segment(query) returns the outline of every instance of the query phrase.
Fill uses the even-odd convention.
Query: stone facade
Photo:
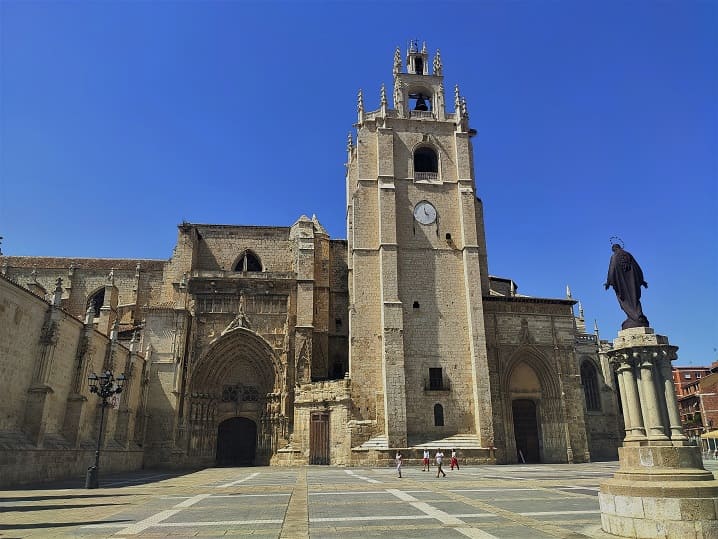
[[[480,188],[474,177],[472,136],[465,99],[454,89],[454,112],[447,111],[442,63],[438,51],[430,66],[427,49],[411,45],[404,70],[399,50],[394,61],[393,107],[382,88],[379,109],[367,112],[360,92],[356,136],[350,135],[347,147],[347,240],[331,239],[316,217],[301,216],[290,228],[181,223],[170,260],[122,260],[0,256],[2,275],[41,296],[50,294],[58,277],[63,278],[60,309],[81,334],[86,312],[97,335],[111,335],[120,348],[137,332],[147,365],[147,398],[135,406],[149,421],[142,444],[144,466],[196,466],[230,462],[264,464],[381,462],[395,448],[406,449],[407,459],[423,445],[461,448],[464,459],[475,462],[578,462],[615,455],[620,429],[612,375],[600,361],[599,342],[574,316],[574,299],[541,299],[519,294],[513,280],[489,276]],[[2,431],[22,428],[31,384],[24,382],[13,387],[23,397],[3,402],[3,415],[15,422]],[[47,305],[34,295],[21,348],[41,339]],[[18,360],[4,351],[0,364],[17,370]]]
[[[82,476],[87,466],[93,463],[100,418],[100,400],[89,392],[87,376],[92,372],[112,371],[125,373],[127,380],[123,391],[112,407],[107,409],[103,432],[101,466],[102,471],[139,469],[143,464],[147,417],[148,373],[145,360],[136,340],[124,345],[118,342],[116,329],[110,337],[95,330],[91,312],[84,322],[63,307],[63,284],[58,280],[49,302],[3,277],[0,277],[0,370],[3,398],[0,412],[0,485],[5,486],[25,482],[61,478],[69,475]]]

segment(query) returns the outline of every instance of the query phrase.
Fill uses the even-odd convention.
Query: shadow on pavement
[[[33,501],[54,500],[82,499],[87,498],[117,497],[120,496],[130,496],[133,494],[127,494],[114,493],[110,494],[62,494],[42,495],[28,496],[6,497],[0,497],[0,503],[7,502],[22,502],[24,501],[29,502]]]
[[[6,513],[13,512],[29,512],[49,510],[75,509],[78,508],[90,508],[104,506],[108,506],[129,505],[124,503],[103,503],[99,504],[69,504],[47,505],[30,505],[8,506],[2,508],[2,512]]]
[[[121,520],[102,520],[92,521],[70,522],[54,523],[52,522],[48,523],[16,524],[8,525],[0,524],[0,530],[38,529],[49,528],[85,526],[95,524],[110,524],[131,522],[135,521],[123,519]]]
[[[197,468],[190,470],[169,470],[165,471],[159,470],[145,470],[133,472],[127,472],[107,474],[100,472],[99,483],[99,489],[118,488],[149,484],[187,475],[197,472]],[[47,482],[22,485],[17,485],[3,489],[0,493],[5,492],[37,490],[63,490],[67,489],[74,490],[85,490],[85,476],[81,477],[75,477]],[[93,491],[87,490],[88,494]]]

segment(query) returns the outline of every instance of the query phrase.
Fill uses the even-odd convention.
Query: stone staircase
[[[441,439],[425,441],[414,440],[410,440],[410,446],[414,448],[423,448],[436,449],[440,448],[448,450],[451,449],[477,449],[481,448],[480,442],[478,436],[473,434],[458,434]]]
[[[354,449],[365,450],[383,450],[388,449],[388,440],[387,435],[383,434],[370,439]]]
[[[410,440],[409,447],[414,448],[421,448],[436,449],[440,448],[447,449],[477,449],[481,448],[478,436],[473,434],[458,434],[440,439],[424,440]],[[387,436],[383,434],[370,439],[354,449],[359,450],[384,450],[389,449]]]

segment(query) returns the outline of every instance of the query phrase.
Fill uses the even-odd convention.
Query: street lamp
[[[90,392],[95,393],[101,398],[101,417],[96,449],[94,465],[88,468],[86,478],[85,488],[90,489],[99,488],[99,483],[98,476],[100,452],[105,409],[108,405],[108,399],[112,396],[122,392],[122,387],[126,379],[123,373],[115,379],[112,372],[108,370],[98,375],[93,372],[88,376]]]

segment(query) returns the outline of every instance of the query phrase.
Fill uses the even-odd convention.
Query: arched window
[[[261,262],[257,256],[252,252],[248,250],[244,252],[235,266],[234,271],[249,272],[262,272],[262,266]]]
[[[586,405],[586,409],[589,411],[601,411],[599,388],[598,387],[598,377],[595,366],[593,364],[590,360],[585,360],[581,366],[581,381],[583,386]]]
[[[100,312],[101,308],[104,303],[105,289],[103,286],[102,288],[89,297],[87,304],[87,308],[92,307],[94,311],[94,317],[96,318],[100,316]]]
[[[438,180],[438,157],[436,152],[430,147],[419,147],[414,153],[414,180]]]
[[[435,426],[444,426],[444,419],[443,408],[441,404],[437,403],[434,406],[434,420]]]

